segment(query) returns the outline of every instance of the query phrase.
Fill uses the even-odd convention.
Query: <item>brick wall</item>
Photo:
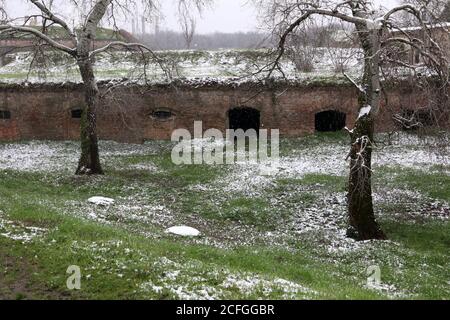
[[[321,111],[336,110],[347,114],[347,125],[351,128],[357,114],[357,97],[355,89],[349,86],[328,85],[269,88],[255,97],[255,90],[247,86],[236,88],[218,85],[214,86],[193,87],[183,86],[175,88],[171,87],[137,88],[120,88],[101,102],[98,112],[98,127],[100,139],[137,143],[153,139],[169,139],[174,129],[185,128],[193,131],[194,121],[203,121],[204,129],[215,128],[225,131],[228,127],[228,111],[236,107],[250,107],[261,111],[261,127],[268,129],[280,129],[282,136],[295,137],[315,132],[315,115]],[[37,139],[68,140],[77,139],[79,135],[79,120],[72,118],[71,111],[82,107],[83,103],[82,87],[78,85],[33,85],[25,87],[13,85],[0,86],[0,110],[9,110],[12,116],[10,120],[0,120],[0,140],[26,140]],[[425,99],[417,90],[413,90],[406,85],[402,85],[389,90],[389,106],[383,106],[383,111],[378,118],[377,130],[386,131],[394,128],[392,113],[402,108],[415,109],[425,104]],[[156,119],[151,115],[156,111],[172,111],[173,117],[169,119]]]

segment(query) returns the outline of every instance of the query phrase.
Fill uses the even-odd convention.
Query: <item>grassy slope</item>
[[[166,71],[170,71],[173,79],[198,78],[197,81],[202,78],[210,78],[227,82],[231,78],[241,78],[246,74],[251,74],[259,64],[263,65],[268,56],[266,50],[235,50],[213,51],[187,51],[179,50],[175,51],[160,51],[155,53],[165,66],[163,70],[150,54],[146,69],[147,76],[154,82],[165,84],[168,80],[165,75]],[[30,70],[31,56],[26,57],[21,53],[19,61],[14,62],[17,57],[9,56],[11,63],[0,69],[0,82],[11,83],[20,83],[26,80],[32,82],[81,82],[79,72],[75,63],[70,56],[56,52],[47,52],[45,65],[34,65]],[[98,56],[94,65],[96,76],[99,80],[107,80],[125,78],[139,80],[143,69],[142,55],[118,52]],[[346,79],[338,73],[326,72],[321,69],[303,77],[292,70],[293,66],[287,61],[283,62],[287,64],[285,72],[292,76],[301,77],[301,82],[305,85],[324,86],[331,85],[347,85]]]
[[[136,290],[139,284],[150,280],[157,285],[168,270],[157,263],[162,256],[184,265],[195,261],[195,267],[187,268],[183,276],[189,278],[200,275],[204,277],[203,284],[212,287],[222,280],[221,276],[210,276],[210,270],[225,268],[235,272],[248,272],[270,278],[281,278],[298,283],[317,292],[316,294],[299,294],[296,298],[367,299],[387,298],[385,294],[365,288],[367,261],[372,260],[382,267],[383,282],[394,283],[398,290],[412,293],[415,298],[434,299],[450,298],[449,283],[450,277],[449,271],[450,222],[416,222],[384,219],[382,223],[390,238],[401,245],[385,246],[381,244],[368,252],[360,251],[335,256],[304,239],[292,240],[290,247],[297,250],[270,247],[265,245],[241,246],[231,250],[215,248],[168,236],[148,237],[130,231],[121,224],[103,224],[64,214],[65,202],[70,201],[84,202],[91,195],[106,194],[113,197],[130,195],[135,191],[125,188],[131,184],[140,184],[149,199],[163,201],[188,215],[197,213],[220,224],[225,221],[236,220],[263,230],[273,230],[272,222],[290,212],[268,210],[268,197],[278,197],[298,185],[313,186],[319,183],[326,189],[344,191],[346,178],[323,175],[309,175],[301,179],[282,179],[262,197],[247,199],[238,194],[223,202],[211,204],[215,194],[207,191],[202,193],[194,192],[188,187],[210,182],[224,174],[222,168],[198,167],[176,167],[170,163],[168,153],[158,156],[131,156],[115,159],[123,166],[114,170],[112,165],[101,183],[93,183],[89,180],[43,173],[23,173],[0,170],[0,212],[6,213],[9,220],[19,223],[47,228],[52,230],[40,239],[25,245],[0,236],[0,297],[16,299],[28,298],[153,299],[173,298],[173,294],[165,289],[159,292]],[[407,188],[413,188],[434,198],[450,201],[450,185],[448,176],[409,170],[399,171],[392,182],[386,169],[379,174],[375,184],[400,184]],[[78,265],[83,269],[82,291],[70,292],[66,289],[66,270],[69,265]],[[126,164],[141,163],[147,161],[165,170],[154,173],[126,169]],[[288,203],[302,201],[306,205],[318,200],[315,192],[298,194],[291,194],[284,201]],[[246,295],[231,288],[223,292],[224,298],[259,298],[259,294],[254,292]],[[146,232],[154,232],[156,226],[145,225]],[[271,292],[270,298],[282,298],[281,293]],[[22,265],[33,266],[24,272]],[[186,279],[187,286],[195,286]],[[389,207],[393,211],[402,209]],[[392,264],[397,259],[402,262]]]

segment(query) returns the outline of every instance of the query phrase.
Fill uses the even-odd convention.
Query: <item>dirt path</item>
[[[11,254],[11,247],[3,246],[0,249],[0,300],[17,300],[21,299],[32,300],[44,300],[48,299],[53,300],[57,299],[58,300],[71,298],[68,294],[49,289],[46,285],[34,283],[36,282],[32,280],[32,276],[38,269],[37,265],[25,257],[17,257]]]

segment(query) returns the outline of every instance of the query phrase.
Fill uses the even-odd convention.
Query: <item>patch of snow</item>
[[[26,143],[14,143],[0,144],[0,170],[5,169],[30,172],[49,171],[58,171],[65,170],[68,168],[75,169],[79,153],[77,149],[72,148],[72,143],[49,142],[34,141]]]
[[[450,22],[438,22],[440,23],[435,23],[429,24],[431,23],[426,23],[426,28],[429,29],[434,29],[439,28],[445,29],[450,27]],[[424,27],[422,26],[414,26],[410,27],[403,27],[399,28],[399,31],[394,31],[394,33],[396,32],[400,33],[401,32],[406,32],[413,31],[424,30]]]
[[[48,232],[48,229],[37,227],[32,226],[28,226],[20,222],[16,221],[12,221],[5,218],[3,213],[0,210],[0,236],[2,236],[13,240],[22,242],[23,243],[27,243],[31,242],[36,238],[40,237],[44,235]]]
[[[399,146],[389,146],[374,153],[374,167],[383,166],[409,168],[417,170],[427,170],[434,165],[439,166],[439,165],[443,166],[450,165],[449,157],[437,154],[422,148],[412,149]]]
[[[139,289],[143,291],[151,291],[159,294],[165,290],[169,292],[179,299],[192,300],[214,300],[223,299],[229,297],[230,292],[238,292],[243,296],[251,296],[255,294],[262,295],[262,298],[267,298],[276,294],[280,295],[282,299],[295,299],[299,297],[310,297],[315,296],[316,292],[297,283],[279,278],[272,279],[264,277],[260,275],[247,273],[235,273],[225,268],[212,265],[205,266],[201,261],[175,262],[163,256],[153,264],[154,269],[163,270],[163,277],[159,279],[155,279],[144,282],[139,285]],[[213,287],[209,284],[212,278],[217,285]]]
[[[286,300],[289,299],[291,300],[296,298],[299,294],[316,294],[316,292],[310,289],[293,282],[283,279],[279,279],[279,278],[271,280],[263,279],[257,275],[235,274],[230,274],[221,285],[223,288],[230,289],[236,289],[245,295],[250,295],[255,292],[262,291],[264,296],[268,296],[274,292],[281,292],[282,299]]]
[[[221,50],[216,51],[162,51],[156,52],[159,60],[147,61],[145,65],[148,80],[157,83],[167,83],[171,80],[184,80],[195,85],[215,82],[233,84],[249,81],[264,80],[265,75],[256,76],[256,72],[268,63],[270,58],[267,50]],[[12,83],[81,83],[81,78],[75,61],[55,52],[55,58],[50,55],[45,69],[34,67],[29,71],[33,55],[28,52],[10,54],[14,61],[0,68],[0,81]],[[308,81],[320,77],[341,77],[336,71],[336,64],[343,64],[348,72],[356,76],[361,68],[361,50],[342,48],[315,48],[314,71],[306,74],[297,70],[294,62],[284,57],[280,64],[287,79],[294,81]],[[136,55],[124,52],[116,52],[112,54],[99,54],[96,58],[94,68],[98,79],[102,81],[119,81],[126,78],[136,82],[142,81],[142,75],[144,68],[144,64],[136,60]],[[283,76],[280,72],[275,72],[274,77],[279,79]],[[164,68],[161,68],[161,60]]]
[[[137,163],[139,164],[134,164],[129,166],[130,169],[135,170],[141,170],[150,172],[155,173],[159,172],[159,170],[155,165],[147,163]]]
[[[373,108],[369,105],[368,105],[364,107],[360,109],[360,110],[358,118],[359,119],[365,116],[369,115],[372,109]]]
[[[160,237],[167,227],[192,224],[204,231],[203,237],[185,239],[192,243],[227,248],[237,245],[250,245],[261,242],[270,245],[288,247],[289,239],[300,236],[305,237],[315,234],[316,238],[326,234],[328,240],[323,247],[333,252],[349,252],[358,245],[347,241],[345,236],[346,216],[345,193],[332,191],[319,184],[286,190],[286,197],[290,197],[292,193],[300,194],[305,191],[317,198],[311,203],[303,203],[299,200],[294,203],[285,202],[283,197],[267,199],[272,210],[282,210],[289,213],[288,219],[276,225],[276,229],[270,236],[241,221],[226,221],[227,232],[220,230],[214,223],[197,212],[187,217],[182,215],[171,202],[164,204],[154,199],[150,201],[145,189],[155,187],[153,182],[135,181],[124,187],[123,192],[132,196],[117,197],[114,206],[94,206],[85,201],[66,201],[62,208],[49,201],[42,205],[65,213],[108,224],[119,224],[135,232],[140,232],[147,237]],[[258,197],[267,195],[267,191],[276,187],[279,179],[301,179],[309,174],[330,175],[341,177],[348,175],[348,163],[345,159],[350,147],[343,142],[320,142],[303,147],[300,139],[296,145],[289,140],[284,143],[293,143],[288,155],[281,157],[277,173],[272,176],[263,175],[264,163],[241,163],[231,166],[223,166],[223,175],[210,182],[186,187],[191,191],[203,191],[211,194],[210,204],[218,212],[235,195],[245,197]],[[0,144],[0,170],[50,173],[42,179],[52,179],[66,173],[75,169],[79,146],[77,142],[48,142],[34,141],[26,143],[12,143]],[[401,135],[392,145],[376,149],[374,153],[374,173],[382,167],[397,168],[408,168],[429,172],[442,165],[443,174],[450,174],[448,157],[431,152],[428,146],[413,137]],[[397,212],[376,212],[388,219],[404,218],[414,221],[419,218],[448,220],[450,215],[449,203],[435,201],[417,192],[397,189],[387,186],[387,188],[377,188],[374,195],[377,209],[383,207],[377,204],[401,204],[406,208]],[[101,141],[100,145],[106,166],[119,166],[124,170],[134,170],[134,164],[130,164],[127,158],[153,155],[170,150],[173,144],[149,141],[143,145],[132,145]],[[225,142],[196,139],[193,144],[198,148],[220,146]],[[140,168],[163,170],[150,161],[138,159]],[[82,180],[84,184],[102,184],[104,177],[92,177],[88,181]]]
[[[59,141],[31,141],[24,143],[4,143],[0,144],[0,170],[14,170],[26,172],[50,172],[75,171],[80,153],[79,143],[71,141],[57,142]],[[114,161],[117,157],[140,156],[146,156],[160,153],[162,148],[168,148],[171,144],[166,144],[162,145],[155,142],[150,142],[140,145],[122,144],[110,141],[100,141],[99,144],[102,160]],[[139,170],[144,169],[154,171],[158,168],[152,164],[147,164],[144,168],[142,164],[135,167]],[[131,170],[135,165],[130,165]]]
[[[109,224],[113,224],[118,223],[125,227],[129,224],[140,226],[144,229],[149,224],[153,224],[164,227],[176,223],[174,213],[163,205],[159,204],[151,204],[144,200],[138,194],[130,197],[116,199],[114,206],[93,206],[77,201],[66,201],[63,212],[68,215],[74,215],[98,222]],[[152,236],[150,233],[145,236]]]
[[[186,226],[176,226],[174,227],[169,228],[165,231],[168,233],[181,236],[192,237],[196,237],[200,235],[200,231],[194,228]]]
[[[88,199],[88,201],[89,203],[101,206],[109,206],[114,204],[115,202],[115,200],[113,199],[99,196],[95,196]]]
[[[371,290],[380,292],[381,293],[386,295],[392,299],[398,298],[402,299],[410,297],[409,296],[409,295],[402,291],[398,289],[395,285],[391,285],[382,283],[376,284],[378,283],[371,283],[366,286],[366,287]]]
[[[327,196],[323,197],[323,200],[317,203],[308,205],[306,208],[299,209],[298,212],[293,215],[291,224],[292,224],[291,228],[298,234],[302,234],[314,232],[325,232],[328,234],[341,234],[345,228],[346,206],[346,199],[344,193],[333,196]]]

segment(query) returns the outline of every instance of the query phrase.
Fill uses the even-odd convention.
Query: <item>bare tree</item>
[[[270,76],[275,70],[282,70],[281,61],[288,49],[289,37],[302,25],[311,19],[321,19],[328,18],[333,20],[339,20],[352,25],[358,34],[364,57],[364,70],[360,80],[347,78],[357,89],[359,93],[359,103],[357,119],[353,129],[348,131],[351,138],[351,149],[348,156],[350,163],[348,202],[349,225],[348,236],[358,240],[381,239],[386,239],[386,235],[381,229],[375,217],[372,192],[372,157],[374,146],[375,121],[380,112],[383,91],[382,82],[382,58],[383,52],[398,44],[410,46],[418,50],[427,62],[434,75],[439,77],[445,84],[446,89],[448,84],[448,65],[442,50],[437,42],[433,40],[432,33],[427,31],[428,26],[422,18],[422,11],[416,6],[409,4],[400,5],[390,10],[375,10],[372,1],[364,0],[337,1],[325,0],[288,0],[284,1],[268,0],[258,0],[259,7],[265,8],[265,18],[273,26],[276,33],[280,35],[279,45],[274,60],[264,68]],[[405,32],[398,26],[396,16],[405,13],[413,17],[424,30],[426,39],[415,38]],[[394,30],[400,32],[401,36],[393,34]],[[399,60],[398,64],[406,64]]]
[[[421,14],[421,17],[425,22],[430,23],[447,22],[450,18],[450,1],[446,0],[405,0],[401,1],[405,4],[409,4],[414,5]],[[400,18],[404,20],[408,24],[418,24],[418,21],[406,13],[401,15]]]
[[[289,40],[287,48],[288,48],[286,55],[294,64],[298,72],[303,72],[308,73],[314,71],[314,61],[317,57],[319,53],[319,47],[321,47],[321,34],[320,29],[314,26],[310,25],[305,25],[298,28],[292,35]]]
[[[96,48],[94,43],[98,29],[103,20],[107,20],[116,27],[116,16],[131,14],[131,9],[138,5],[144,8],[144,13],[149,14],[157,9],[157,0],[83,0],[81,4],[81,14],[84,18],[79,29],[71,28],[70,23],[54,10],[52,5],[53,1],[35,0],[27,0],[40,12],[29,17],[42,18],[43,24],[41,28],[27,26],[28,18],[23,25],[17,24],[15,19],[0,24],[0,33],[7,33],[19,37],[24,34],[32,35],[42,43],[70,56],[76,61],[84,86],[85,100],[81,128],[81,155],[76,173],[81,175],[86,174],[103,174],[99,154],[97,130],[97,109],[99,102],[99,89],[93,66],[95,57],[100,53],[117,48],[133,49],[141,52],[145,51],[152,52],[147,46],[139,43],[128,43],[121,41],[113,41],[104,47]],[[182,8],[195,8],[199,9],[210,0],[177,0]],[[48,31],[51,26],[57,26],[62,28],[69,39],[69,43],[61,41],[57,36],[53,36]],[[78,8],[80,4],[75,0],[69,1]]]
[[[202,14],[202,9],[210,3],[210,0],[197,0],[194,2],[187,0],[179,0],[178,10],[180,15],[179,21],[182,29],[182,33],[184,38],[187,49],[190,49],[196,32],[197,23],[195,18],[192,13],[194,12],[193,8],[197,9],[198,13]]]
[[[192,44],[196,31],[196,22],[195,18],[185,13],[183,14],[182,14],[180,19],[180,23],[182,30],[183,37],[185,42],[186,49],[191,49]]]
[[[441,13],[439,17],[440,21],[445,22],[450,22],[450,1],[447,0]]]
[[[308,23],[300,26],[293,32],[287,41],[286,46],[287,47],[286,56],[293,62],[296,67],[297,71],[308,73],[314,71],[316,61],[321,59],[327,53],[333,63],[335,72],[340,73],[345,71],[350,60],[357,53],[353,46],[352,40],[343,29],[341,25],[325,22],[327,21],[307,21]]]
[[[271,40],[271,36],[267,34],[258,32],[221,33],[218,32],[210,34],[195,34],[193,41],[195,41],[196,49],[203,50],[232,49],[251,49],[267,47],[273,47],[274,45]],[[156,34],[148,34],[142,37],[142,42],[151,48],[157,50],[170,50],[185,49],[185,41],[184,36],[181,32],[169,31],[161,31]]]
[[[3,23],[6,19],[7,16],[5,8],[5,4],[4,0],[0,0],[0,23]]]

